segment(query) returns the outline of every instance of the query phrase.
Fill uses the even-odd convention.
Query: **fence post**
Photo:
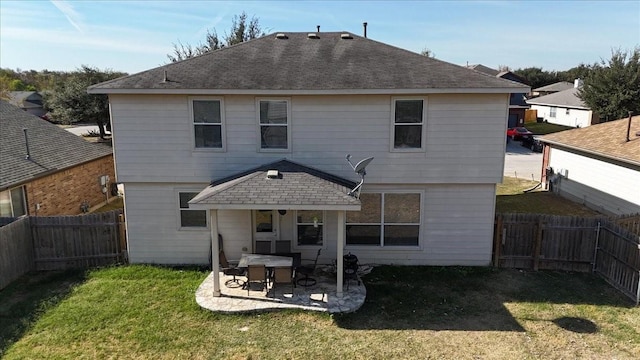
[[[533,269],[534,271],[538,271],[539,265],[539,259],[541,250],[541,246],[543,230],[543,226],[542,217],[539,217],[537,224],[536,230],[536,234],[534,247],[533,262]]]
[[[596,272],[597,263],[596,265],[599,242],[600,229],[601,225],[600,221],[598,221],[596,229],[596,239],[594,249],[594,254],[592,264],[592,272]]]
[[[500,252],[502,241],[503,223],[503,219],[502,215],[498,215],[496,220],[496,224],[494,238],[494,254],[493,263],[494,267],[499,267]]]
[[[118,214],[118,227],[120,251],[123,261],[126,263],[128,259],[127,258],[126,230],[124,214]]]

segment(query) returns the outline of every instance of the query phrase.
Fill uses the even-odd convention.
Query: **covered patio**
[[[216,311],[250,311],[280,308],[299,308],[309,310],[336,312],[354,311],[363,304],[366,292],[362,283],[351,282],[348,291],[345,291],[344,262],[346,211],[360,211],[361,204],[358,198],[349,194],[357,183],[287,160],[280,160],[215,181],[189,201],[189,208],[196,210],[207,210],[210,218],[212,269],[220,269],[219,253],[225,250],[220,248],[219,235],[219,211],[235,210],[252,211],[277,210],[281,214],[291,211],[314,211],[331,212],[338,218],[333,233],[326,233],[320,245],[307,247],[303,244],[295,243],[297,239],[291,241],[297,250],[314,251],[335,247],[335,254],[328,255],[333,264],[332,271],[316,276],[318,283],[310,287],[297,287],[288,293],[276,292],[274,300],[272,291],[252,294],[243,289],[236,289],[225,286],[227,280],[222,272],[214,270],[198,289],[196,297],[202,307]],[[257,241],[253,240],[251,248],[243,247],[243,253],[257,252]],[[289,248],[287,252],[294,252]]]

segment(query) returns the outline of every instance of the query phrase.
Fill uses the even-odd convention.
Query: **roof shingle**
[[[287,33],[287,39],[279,39],[273,34],[214,51],[189,59],[91,86],[88,90],[92,93],[105,93],[150,90],[157,92],[178,92],[186,89],[229,91],[233,90],[260,91],[312,91],[428,89],[515,89],[525,93],[529,89],[521,84],[500,79],[465,68],[352,34],[350,39],[343,39],[340,32],[318,33],[319,38],[308,38],[306,33]]]
[[[531,105],[540,105],[555,106],[573,108],[584,109],[589,110],[589,108],[578,96],[578,88],[572,88],[557,92],[547,95],[527,100],[527,103]]]
[[[4,100],[0,100],[0,189],[4,189],[30,180],[52,171],[60,170],[74,166],[111,154],[112,150],[109,145],[89,143],[85,140],[33,115],[29,114]],[[27,129],[30,159],[26,159],[27,154],[24,133],[23,129]]]

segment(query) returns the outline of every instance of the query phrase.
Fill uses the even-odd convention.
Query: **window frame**
[[[557,107],[552,107],[554,106],[550,107],[549,116],[551,118],[556,118],[557,114]]]
[[[29,212],[26,189],[24,185],[20,185],[22,186],[17,186],[12,188],[8,188],[0,192],[1,193],[7,193],[8,195],[11,212],[10,217],[18,217],[25,216],[29,215]],[[25,213],[21,215],[15,216],[15,209],[12,192],[17,189],[20,189],[22,194],[22,206]]]
[[[327,216],[325,210],[316,210],[322,212],[322,218],[320,222],[319,220],[319,225],[322,225],[322,244],[320,245],[315,244],[309,245],[302,245],[298,243],[298,225],[313,225],[313,223],[304,223],[306,222],[298,223],[298,211],[317,211],[315,210],[296,210],[294,213],[294,239],[292,244],[294,249],[326,249],[326,236],[327,222],[326,224]]]
[[[192,147],[193,151],[202,152],[226,152],[227,147],[226,140],[226,127],[225,114],[224,99],[223,97],[203,96],[188,96],[189,116],[189,120],[191,137]],[[196,123],[194,117],[195,115],[193,105],[194,101],[218,101],[220,105],[220,124],[212,123]],[[196,135],[195,129],[196,125],[217,126],[221,126],[221,147],[197,147],[196,144],[195,133]]]
[[[408,153],[422,152],[426,152],[426,136],[428,100],[427,96],[398,96],[396,97],[391,97],[390,126],[390,152],[410,152]],[[397,125],[396,122],[396,118],[395,114],[397,101],[403,101],[406,100],[421,100],[423,104],[422,111],[422,123],[409,123]],[[395,132],[396,126],[408,126],[411,125],[421,125],[421,148],[395,148]]]
[[[383,190],[377,191],[373,190],[364,192],[362,193],[381,194],[380,209],[380,221],[376,223],[349,223],[345,217],[345,249],[362,250],[371,250],[376,249],[388,251],[391,250],[421,250],[423,246],[423,234],[424,228],[423,224],[424,200],[424,191],[406,189],[408,190]],[[419,223],[385,223],[385,213],[384,209],[385,205],[385,194],[419,194],[419,208],[420,212],[419,217]],[[397,246],[384,244],[385,232],[385,225],[403,225],[418,226],[418,241],[417,245],[401,245]],[[347,244],[346,227],[350,225],[373,225],[380,226],[380,237],[378,245],[351,244]]]
[[[177,225],[177,229],[181,231],[209,231],[210,226],[209,222],[210,217],[209,210],[198,210],[185,208],[181,208],[180,203],[180,193],[194,193],[198,194],[203,189],[187,188],[175,189],[176,213]],[[182,224],[181,217],[182,211],[205,211],[205,226],[183,226]]]
[[[292,139],[292,114],[291,97],[258,97],[255,99],[256,127],[257,131],[256,136],[257,142],[256,140],[257,151],[267,153],[290,153],[292,150],[291,137]],[[287,106],[287,121],[286,125],[280,124],[262,124],[260,117],[260,106],[261,102],[268,102],[270,101],[279,102],[284,101]],[[262,126],[269,126],[286,127],[287,131],[287,147],[282,149],[270,148],[263,148],[262,145],[262,131],[261,133]]]

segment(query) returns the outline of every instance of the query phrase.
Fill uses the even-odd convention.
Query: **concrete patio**
[[[282,309],[296,309],[334,313],[343,313],[354,312],[362,306],[366,297],[366,289],[362,281],[350,280],[348,286],[346,280],[342,297],[338,298],[336,294],[336,277],[329,267],[319,267],[313,277],[318,281],[315,285],[307,287],[297,286],[293,288],[293,293],[291,286],[279,284],[274,288],[262,289],[262,291],[252,289],[248,295],[245,287],[229,287],[224,284],[233,277],[220,273],[221,289],[222,296],[218,297],[213,296],[213,272],[206,278],[196,291],[196,301],[201,307],[213,311],[227,313],[235,313],[261,311],[272,311]]]

